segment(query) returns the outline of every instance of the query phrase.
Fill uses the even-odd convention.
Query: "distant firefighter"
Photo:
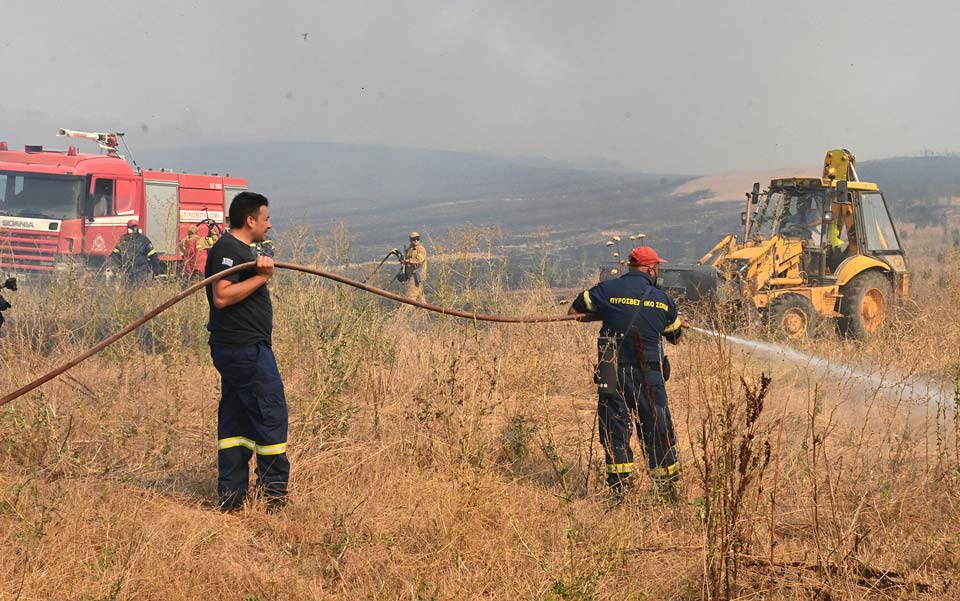
[[[178,245],[182,255],[182,262],[181,273],[183,277],[188,279],[199,276],[203,274],[206,255],[204,238],[200,237],[197,225],[191,225],[188,230],[188,235]]]
[[[262,241],[249,244],[251,248],[255,253],[257,256],[264,256],[274,258],[276,250],[274,240],[267,238]]]
[[[111,255],[111,263],[125,279],[129,283],[138,283],[162,272],[162,266],[159,260],[159,255],[149,238],[140,232],[138,220],[130,219],[127,224],[127,233],[120,237]]]
[[[397,279],[403,283],[403,293],[407,298],[423,302],[425,298],[423,292],[427,270],[427,253],[420,241],[420,235],[415,231],[410,233],[409,239],[410,243],[405,250],[402,262],[402,271],[398,275]]]

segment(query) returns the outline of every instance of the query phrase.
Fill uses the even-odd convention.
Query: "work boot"
[[[627,473],[625,474],[608,474],[606,480],[607,488],[618,504],[623,502],[626,495],[632,486],[633,482],[630,478],[631,474]]]
[[[226,491],[219,497],[218,508],[222,513],[231,513],[240,510],[243,506],[246,499],[246,491]]]
[[[661,500],[669,504],[677,503],[683,496],[682,491],[682,486],[679,478],[670,478],[668,479],[654,479],[654,484],[657,494]]]
[[[290,504],[288,496],[267,496],[266,499],[267,513],[276,513],[282,510]]]

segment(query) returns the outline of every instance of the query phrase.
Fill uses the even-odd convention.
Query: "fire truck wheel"
[[[768,325],[771,333],[775,338],[792,340],[810,337],[814,334],[816,322],[816,313],[810,300],[798,294],[785,294],[773,300],[768,312]]]
[[[840,305],[841,318],[837,321],[841,334],[851,338],[866,340],[883,326],[890,308],[891,290],[890,283],[882,273],[873,270],[859,274],[841,288],[842,299]]]

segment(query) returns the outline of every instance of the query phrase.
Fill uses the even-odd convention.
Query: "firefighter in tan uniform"
[[[409,239],[410,243],[406,249],[402,261],[402,270],[398,277],[403,284],[403,295],[410,299],[424,302],[423,287],[425,283],[427,268],[427,252],[421,243],[419,234],[415,231],[410,233]]]

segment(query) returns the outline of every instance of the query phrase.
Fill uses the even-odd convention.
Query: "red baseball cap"
[[[641,246],[633,249],[629,254],[628,263],[632,265],[641,266],[646,266],[668,262],[660,257],[652,247],[646,246]]]

